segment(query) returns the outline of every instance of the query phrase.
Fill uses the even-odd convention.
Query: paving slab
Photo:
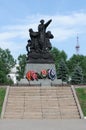
[[[30,120],[24,119],[19,120],[19,119],[14,120],[10,120],[4,119],[5,120],[0,120],[0,130],[86,130],[86,120],[84,119],[80,119],[76,120],[76,119],[71,120],[73,119],[67,120],[62,120],[64,119],[58,120],[32,120],[34,119]]]

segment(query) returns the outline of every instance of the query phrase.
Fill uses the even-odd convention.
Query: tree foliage
[[[9,49],[4,50],[0,48],[0,84],[9,84],[10,81],[9,80],[7,77],[7,75],[10,71],[10,69],[14,66],[16,62],[10,52]]]
[[[67,57],[66,53],[63,51],[58,50],[57,48],[53,47],[51,51],[51,53],[53,56],[55,62],[56,70],[58,70],[58,65],[61,59],[65,59],[63,60],[66,61]]]
[[[69,70],[70,70],[70,74],[74,69],[74,68],[77,64],[77,62],[80,66],[82,64],[80,63],[84,60],[84,56],[80,55],[76,55],[74,54],[67,62]]]
[[[67,82],[68,80],[68,69],[66,64],[64,60],[62,58],[59,63],[57,74],[57,78],[59,79],[63,79],[61,80]]]
[[[82,68],[78,65],[74,68],[74,72],[72,74],[71,79],[71,83],[74,84],[78,84],[83,83],[83,75]]]
[[[80,55],[74,55],[67,61],[67,65],[69,69],[70,75],[72,75],[70,74],[74,71],[74,67],[75,68],[77,64],[82,68],[83,76],[83,83],[86,83],[86,56]]]
[[[24,77],[25,68],[26,62],[26,55],[24,53],[23,55],[19,55],[18,58],[19,66],[17,68],[18,72],[17,70],[18,75],[17,79],[19,80]]]

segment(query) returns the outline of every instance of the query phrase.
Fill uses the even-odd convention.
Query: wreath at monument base
[[[26,73],[26,76],[27,80],[30,80],[28,81],[32,80],[45,79],[47,78],[53,80],[56,78],[56,73],[54,69],[53,68],[51,69],[46,70],[44,69],[40,71],[42,72],[39,73],[31,70]]]
[[[30,81],[31,80],[38,80],[37,74],[33,71],[28,71],[26,74],[26,78]]]

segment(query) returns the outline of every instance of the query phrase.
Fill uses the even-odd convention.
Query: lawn
[[[6,89],[4,88],[0,88],[0,114],[1,116],[2,107],[5,95]]]
[[[76,88],[76,92],[81,106],[84,116],[86,116],[86,88]]]

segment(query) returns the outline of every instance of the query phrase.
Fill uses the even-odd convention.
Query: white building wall
[[[8,75],[9,79],[10,77],[14,83],[15,84],[17,84],[17,79],[15,78],[19,75],[16,73],[17,71],[16,67],[19,65],[15,65],[15,67],[13,67]]]
[[[12,73],[8,74],[8,75],[14,83],[15,85],[17,83],[16,74],[13,74]]]

